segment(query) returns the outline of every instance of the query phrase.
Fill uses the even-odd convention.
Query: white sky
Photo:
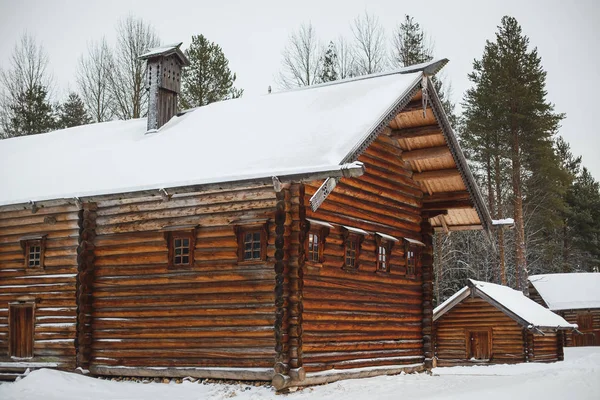
[[[67,88],[76,89],[74,76],[78,57],[85,51],[87,42],[106,36],[109,42],[114,42],[116,21],[130,13],[143,18],[157,29],[163,43],[182,41],[187,46],[192,35],[201,33],[222,47],[238,77],[236,86],[244,88],[246,97],[265,93],[269,85],[276,86],[274,78],[280,69],[281,53],[290,33],[303,22],[311,20],[324,44],[341,34],[350,37],[349,23],[365,10],[379,17],[389,39],[395,26],[407,13],[416,19],[434,41],[436,57],[450,58],[450,62],[444,69],[446,78],[451,80],[454,101],[459,103],[469,84],[467,74],[472,71],[472,59],[481,57],[486,39],[492,39],[502,16],[511,15],[517,18],[533,46],[537,46],[547,73],[548,99],[556,105],[556,111],[567,113],[560,132],[570,143],[574,154],[583,156],[584,165],[600,180],[600,129],[593,122],[597,111],[595,105],[600,86],[600,0],[558,1],[503,0],[499,1],[466,0],[392,1],[388,0],[288,1],[210,1],[196,0],[160,1],[106,0],[100,1],[0,0],[0,66],[6,66],[12,49],[22,32],[27,31],[42,42],[50,58],[50,68],[55,77],[57,98],[65,95]]]

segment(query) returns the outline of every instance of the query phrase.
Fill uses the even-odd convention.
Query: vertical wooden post
[[[306,238],[306,233],[303,221],[305,221],[304,190],[303,185],[297,184],[291,185],[291,200],[290,204],[291,229],[290,244],[289,248],[290,257],[288,265],[289,269],[290,295],[289,300],[289,316],[290,318],[288,331],[289,335],[289,355],[291,371],[290,372],[291,377],[295,380],[304,380],[305,374],[302,364],[302,325],[303,303],[303,269],[305,257],[304,252],[304,245]]]
[[[94,242],[96,234],[96,213],[97,207],[95,203],[84,203],[79,211],[78,225],[79,227],[79,233],[77,253],[78,270],[77,283],[77,338],[76,342],[77,366],[87,369],[90,363],[92,342],[92,319],[93,307],[92,300],[93,296],[92,291],[94,276]]]
[[[425,214],[422,219],[421,227],[422,241],[425,245],[421,253],[422,287],[423,296],[422,301],[422,310],[423,314],[422,321],[423,351],[424,355],[424,365],[427,370],[433,368],[433,338],[434,334],[433,317],[433,229],[428,218]]]
[[[564,361],[564,343],[565,331],[558,331],[556,335],[556,339],[557,343],[556,342],[557,348],[557,353],[558,361]]]
[[[276,232],[275,243],[275,322],[274,326],[276,345],[276,352],[274,369],[275,373],[273,380],[273,384],[276,389],[283,387],[289,382],[290,360],[289,333],[289,269],[288,265],[289,257],[289,236],[290,232],[289,225],[286,230],[286,223],[290,206],[290,193],[289,188],[284,188],[276,193],[275,232]]]

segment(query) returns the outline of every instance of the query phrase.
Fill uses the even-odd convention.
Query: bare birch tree
[[[356,68],[356,64],[353,52],[350,43],[341,35],[335,43],[336,52],[337,56],[336,63],[336,68],[339,79],[343,79],[352,77],[357,75]]]
[[[113,110],[115,115],[120,119],[140,118],[146,113],[148,97],[145,88],[145,62],[137,58],[149,49],[160,46],[160,40],[153,27],[139,18],[130,16],[120,21],[117,26],[117,45],[112,58],[109,76],[111,89],[114,105]]]
[[[317,38],[315,29],[311,23],[306,24],[302,24],[299,29],[290,35],[288,43],[282,53],[282,69],[278,77],[278,82],[280,86],[287,89],[295,87],[309,86],[320,82],[321,59],[323,54],[323,49]]]
[[[105,39],[103,38],[98,42],[94,42],[88,45],[87,54],[80,57],[78,66],[77,77],[77,83],[84,103],[89,114],[93,121],[98,122],[102,122],[111,120],[113,115],[113,104],[112,100],[110,71],[111,63],[111,53]]]
[[[47,92],[52,90],[53,78],[48,70],[49,58],[42,45],[37,42],[35,38],[27,33],[24,33],[15,46],[10,58],[8,68],[0,70],[0,138],[5,138],[9,136],[9,125],[13,117],[14,107],[11,107],[19,102],[22,94],[41,89]]]
[[[387,50],[385,43],[385,32],[379,21],[378,17],[368,14],[366,11],[364,15],[356,17],[351,27],[355,39],[354,48],[354,55],[356,63],[357,71],[359,75],[381,72],[385,67]]]

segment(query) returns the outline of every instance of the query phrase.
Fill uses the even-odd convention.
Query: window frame
[[[421,261],[421,248],[418,244],[405,241],[405,260],[406,276],[414,278],[420,275]],[[414,269],[411,274],[409,264],[409,255],[411,251],[414,253]]]
[[[343,264],[342,269],[349,272],[358,272],[360,265],[360,258],[362,243],[364,240],[364,235],[359,233],[351,231],[344,227],[342,235],[344,247],[343,260]],[[348,256],[348,246],[350,242],[354,242],[356,246],[354,256],[354,266],[349,265],[347,264]]]
[[[324,248],[326,243],[326,239],[330,231],[328,227],[323,225],[312,224],[311,225],[309,221],[309,228],[306,234],[305,247],[305,255],[304,259],[306,263],[316,265],[324,263]],[[311,259],[310,240],[310,235],[316,235],[319,239],[319,246],[317,252],[317,260]]]
[[[375,238],[376,247],[375,245],[376,267],[376,273],[390,273],[391,269],[391,265],[390,262],[391,258],[392,250],[394,246],[394,241],[384,238],[380,235],[376,233]],[[381,268],[380,252],[380,248],[385,249],[386,260],[385,261],[385,268]]]
[[[267,251],[268,235],[267,224],[266,222],[262,224],[239,225],[235,227],[235,231],[237,239],[238,249],[237,248],[238,263],[249,264],[262,263],[267,260]],[[244,236],[251,232],[253,233],[260,232],[260,258],[245,259],[245,245]]]
[[[10,358],[15,359],[31,359],[35,357],[35,321],[35,317],[36,305],[34,301],[27,301],[23,302],[9,303],[8,306],[8,343],[7,354]],[[31,335],[28,339],[29,344],[31,351],[31,355],[26,357],[19,357],[13,354],[13,347],[17,347],[13,343],[14,338],[13,338],[12,334],[14,327],[12,326],[13,322],[14,314],[14,308],[31,308]]]
[[[24,267],[26,272],[33,272],[45,269],[45,262],[46,240],[46,235],[40,235],[42,236],[28,237],[23,238],[20,240],[20,244],[23,250],[24,260]],[[39,265],[35,266],[30,266],[30,248],[33,246],[39,246],[40,250]]]
[[[165,232],[165,237],[168,249],[168,269],[179,269],[192,268],[195,264],[195,257],[196,231],[195,227],[190,229],[172,230]],[[189,239],[189,262],[185,264],[175,264],[175,239]]]

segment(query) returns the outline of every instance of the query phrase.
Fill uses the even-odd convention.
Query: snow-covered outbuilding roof
[[[550,310],[586,309],[593,308],[600,308],[600,273],[559,273],[557,274],[549,274],[533,275],[529,277],[529,281],[536,289]]]
[[[463,288],[434,309],[434,321],[438,319],[453,308],[471,295],[479,297],[485,300],[513,319],[524,327],[531,329],[576,329],[578,325],[569,323],[558,315],[538,304],[524,295],[522,292],[501,285],[469,279],[468,285]]]

